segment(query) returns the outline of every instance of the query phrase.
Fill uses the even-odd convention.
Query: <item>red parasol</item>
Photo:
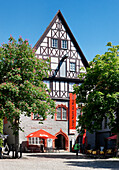
[[[117,135],[113,135],[115,136],[111,136],[106,139],[110,140],[114,140],[117,139]]]
[[[42,138],[45,139],[49,138],[52,139],[56,139],[58,138],[53,135],[41,129],[39,130],[29,134],[30,135],[26,136],[27,138],[36,137]]]

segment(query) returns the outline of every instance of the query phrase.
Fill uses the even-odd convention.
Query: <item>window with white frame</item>
[[[76,83],[70,82],[69,85],[69,92],[73,92],[73,85]]]
[[[67,49],[67,40],[62,40],[61,43],[61,48],[66,49]]]
[[[58,107],[57,110],[57,120],[61,120],[61,107]]]
[[[71,71],[75,72],[76,70],[76,63],[72,62],[70,62],[70,71]]]
[[[52,39],[52,47],[54,48],[58,48],[58,40],[56,39]]]
[[[67,119],[67,115],[66,110],[65,108],[62,108],[62,120],[66,120]]]
[[[59,105],[56,109],[57,113],[57,116],[56,120],[67,120],[67,117],[68,111],[67,107],[63,105]]]
[[[41,138],[36,137],[32,137],[30,138],[29,139],[29,145],[39,145],[41,141]]]
[[[31,144],[31,138],[29,138],[29,144]]]

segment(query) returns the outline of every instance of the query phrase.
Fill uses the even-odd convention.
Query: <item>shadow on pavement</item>
[[[79,167],[82,168],[80,167],[85,168],[83,167],[89,168],[93,168],[98,169],[99,168],[104,169],[119,170],[119,161],[117,160],[111,161],[113,160],[107,160],[109,161],[105,160],[94,160],[90,161],[82,161],[84,162],[78,161],[67,161],[63,162],[65,163],[69,166]]]
[[[77,158],[77,156],[73,154],[67,155],[69,154],[56,154],[58,153],[54,154],[49,154],[46,153],[42,154],[28,154],[27,157],[33,157],[42,158],[46,158],[59,159],[57,158],[62,159],[86,159],[86,156],[84,155],[79,155]],[[87,158],[90,159],[92,158]]]
[[[57,158],[62,159],[88,159],[89,160],[96,159],[96,157],[90,157],[84,154],[82,154],[78,155],[78,157],[74,154],[62,154],[64,153],[56,154],[58,153],[54,154],[55,153],[51,154],[53,153],[47,154],[49,153],[37,154],[39,153],[35,154],[28,154],[27,157],[31,157],[44,158],[48,158],[59,159]],[[106,158],[105,159],[106,161]]]

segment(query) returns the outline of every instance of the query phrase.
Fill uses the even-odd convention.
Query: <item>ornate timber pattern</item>
[[[56,76],[57,80],[59,77],[59,81],[56,82],[55,79],[50,82],[51,92],[51,96],[54,98],[68,98],[69,90],[69,83],[70,79],[74,80],[74,82],[77,78],[78,80],[79,70],[83,66],[85,70],[85,67],[89,65],[88,64],[81,50],[71,32],[69,28],[60,11],[59,10],[42,36],[36,44],[35,47],[37,49],[36,52],[36,57],[39,58],[45,59],[50,56],[51,58],[51,71],[49,76],[50,78],[53,74],[53,73],[57,67],[59,62],[64,55],[68,53],[68,57],[63,64],[65,65],[63,66],[62,66]],[[65,47],[61,45],[64,41],[66,44],[66,46]],[[60,82],[62,77],[66,79],[62,82]],[[71,64],[73,64],[75,68],[71,69]],[[53,45],[53,40],[54,40],[56,44],[55,43],[56,46]],[[68,78],[68,83],[67,81]]]

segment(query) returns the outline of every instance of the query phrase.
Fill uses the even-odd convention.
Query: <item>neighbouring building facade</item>
[[[49,116],[47,118],[42,124],[38,124],[39,120],[38,120],[32,115],[29,117],[21,116],[21,126],[24,130],[24,132],[19,131],[19,143],[23,143],[27,141],[27,145],[37,145],[40,143],[40,139],[36,137],[32,138],[26,138],[31,133],[42,129],[54,135],[58,139],[48,139],[44,141],[45,146],[50,147],[55,147],[61,149],[67,150],[69,151],[74,143],[77,137],[80,144],[82,142],[82,137],[77,133],[76,128],[78,117],[81,113],[81,109],[76,105],[76,94],[72,95],[73,89],[74,84],[80,85],[82,82],[78,77],[81,71],[80,69],[83,67],[85,72],[85,68],[89,66],[89,65],[85,57],[78,44],[66,22],[61,12],[59,10],[43,34],[34,47],[36,50],[36,57],[40,59],[40,58],[45,59],[49,57],[51,58],[51,64],[50,62],[51,70],[49,73],[49,78],[44,79],[44,83],[46,83],[49,89],[51,89],[50,95],[52,99],[56,101],[56,111],[55,115],[53,119]],[[95,133],[91,135],[87,132],[88,143],[94,147],[96,140],[98,140],[100,133],[97,134],[97,138]],[[15,142],[10,138],[11,134],[10,130],[7,124],[5,126],[5,131],[8,135],[8,142],[11,144]]]

